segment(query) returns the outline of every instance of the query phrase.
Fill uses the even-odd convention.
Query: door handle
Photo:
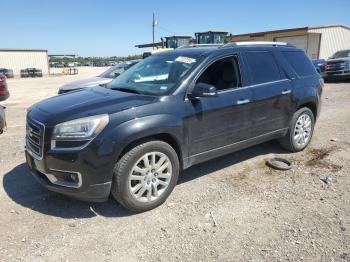
[[[240,105],[249,103],[251,101],[248,99],[242,99],[237,101],[237,105]]]
[[[283,96],[284,95],[291,93],[291,90],[284,90],[281,92]]]

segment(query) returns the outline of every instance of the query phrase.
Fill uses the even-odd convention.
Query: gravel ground
[[[323,97],[323,107],[311,144],[304,152],[289,154],[281,149],[276,142],[270,142],[192,167],[181,175],[179,183],[165,204],[154,210],[140,214],[133,214],[122,208],[112,199],[105,203],[90,203],[82,202],[45,190],[32,178],[25,164],[24,151],[25,119],[26,108],[38,101],[55,94],[60,84],[100,73],[104,68],[81,68],[79,75],[47,77],[40,79],[20,79],[8,80],[11,96],[3,105],[7,106],[8,131],[0,137],[0,175],[2,182],[0,189],[0,260],[9,261],[168,261],[350,261],[350,98],[350,83],[340,83],[326,84]],[[284,156],[293,161],[292,171],[275,171],[265,166],[264,161],[271,156]],[[328,176],[332,178],[331,184],[327,184],[320,180]]]

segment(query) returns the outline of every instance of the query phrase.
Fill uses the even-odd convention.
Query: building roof
[[[175,35],[171,36],[168,36],[164,37],[167,39],[168,38],[192,38],[192,36],[182,35]]]
[[[25,49],[9,48],[0,48],[0,51],[4,51],[8,52],[6,51],[10,52],[13,51],[28,52],[48,52],[48,50],[42,49]]]
[[[79,55],[71,54],[50,54],[47,56],[52,57],[76,57]]]
[[[230,35],[230,37],[233,36],[233,37],[250,36],[256,37],[260,36],[264,36],[265,34],[272,33],[278,33],[295,31],[299,31],[303,30],[306,31],[312,29],[317,29],[335,27],[342,27],[350,30],[350,27],[345,25],[337,24],[333,24],[335,25],[325,25],[321,26],[309,27],[310,26],[304,27],[292,28],[282,29],[267,31],[257,32],[241,34]]]
[[[139,44],[134,46],[140,48],[155,47],[161,47],[163,44],[163,42],[155,42],[155,43]]]
[[[350,26],[339,24],[331,24],[327,25],[323,25],[321,26],[310,27],[307,29],[318,29],[325,28],[336,27],[340,27],[350,30]]]
[[[200,34],[215,33],[226,33],[227,35],[228,31],[224,30],[207,30],[209,31],[201,32],[197,32],[194,34]]]

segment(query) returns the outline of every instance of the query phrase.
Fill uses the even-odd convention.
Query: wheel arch
[[[182,171],[183,167],[183,154],[181,148],[180,143],[176,137],[169,133],[158,133],[156,134],[148,135],[141,137],[138,138],[129,142],[129,143],[124,146],[119,155],[118,159],[119,159],[127,152],[138,145],[151,141],[155,141],[155,140],[164,142],[170,145],[175,151],[178,157],[180,165],[180,168]]]
[[[314,116],[315,121],[316,120],[318,116],[318,110],[317,105],[315,101],[304,101],[298,105],[296,109],[296,111],[304,107],[305,107],[311,110]]]

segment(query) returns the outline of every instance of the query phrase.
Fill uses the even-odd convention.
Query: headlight
[[[105,127],[109,123],[109,118],[108,114],[102,114],[104,115],[99,115],[88,117],[78,119],[62,123],[55,126],[52,137],[52,140],[69,140],[67,141],[76,140],[90,140],[97,136]]]

